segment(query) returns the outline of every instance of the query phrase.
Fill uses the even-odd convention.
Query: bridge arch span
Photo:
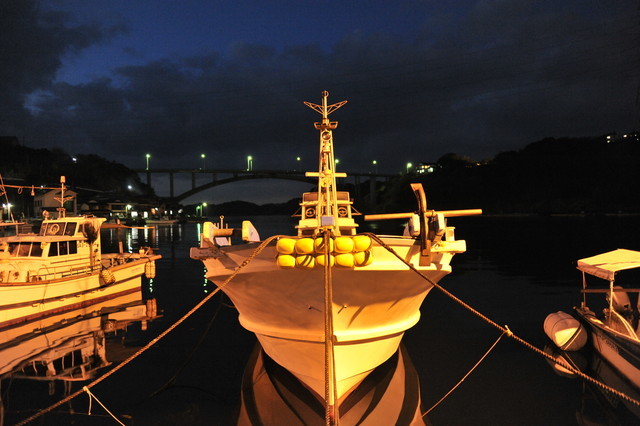
[[[217,179],[202,185],[193,188],[173,198],[176,202],[180,202],[187,198],[205,190],[219,186],[241,181],[257,179],[278,179],[289,180],[313,184],[317,184],[317,178],[309,178],[299,174],[288,174],[264,172],[254,172],[250,174],[240,174],[221,179]]]

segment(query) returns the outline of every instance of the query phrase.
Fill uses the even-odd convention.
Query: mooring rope
[[[365,233],[380,245],[391,253],[430,284],[448,297],[469,311],[500,331],[532,351],[537,353],[555,363],[563,367],[584,380],[594,384],[611,393],[637,406],[640,406],[640,401],[639,401],[584,373],[570,364],[560,357],[556,358],[540,349],[513,333],[507,325],[502,326],[481,313],[432,280],[399,255],[397,252],[376,235],[372,233]]]
[[[77,391],[69,395],[63,399],[27,418],[16,424],[16,426],[24,425],[49,412],[80,395],[105,380],[153,346],[191,316],[232,280],[239,272],[243,268],[249,264],[265,247],[275,239],[281,237],[279,234],[266,239],[254,250],[230,276],[211,293],[204,298],[189,311],[168,328],[148,343],[122,362],[106,373]]]
[[[484,360],[489,354],[496,346],[505,334],[504,331],[493,344],[485,353],[467,373],[459,380],[457,384],[450,389],[440,400],[435,403],[432,407],[422,414],[422,417],[424,417],[428,414],[434,409],[451,394],[454,390],[458,388],[461,384]]]
[[[91,406],[92,406],[91,402],[94,398],[102,408],[118,423],[123,426],[125,426],[108,408],[85,386],[83,386],[83,390],[89,395],[89,403],[88,414],[90,417],[91,413]]]
[[[334,334],[333,323],[333,319],[332,268],[330,260],[331,244],[331,236],[329,231],[325,230],[323,236],[325,262],[324,271],[324,301],[325,361],[325,426],[332,426],[337,425],[339,421],[339,414],[336,406],[337,400],[337,396],[335,370],[335,357],[333,341]]]

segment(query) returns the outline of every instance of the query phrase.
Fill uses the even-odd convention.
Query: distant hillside
[[[479,165],[451,154],[440,160],[434,172],[420,175],[405,175],[387,185],[379,197],[382,201],[379,211],[395,211],[401,206],[415,206],[415,200],[408,186],[409,182],[423,182],[430,206],[437,209],[482,208],[488,213],[534,213],[545,214],[568,213],[640,213],[640,144],[636,133],[635,138],[614,140],[608,143],[606,137],[590,138],[549,138],[530,144],[521,150],[501,153],[488,163]]]
[[[363,181],[357,192],[352,184],[345,184],[343,189],[351,191],[351,195],[360,194],[355,201],[355,207],[363,213],[406,211],[414,210],[417,205],[408,183],[422,182],[426,190],[429,208],[439,209],[482,208],[488,214],[532,213],[541,214],[572,213],[598,214],[603,213],[640,213],[640,141],[636,132],[632,137],[549,138],[529,144],[521,150],[501,153],[490,161],[480,164],[455,154],[448,154],[439,159],[432,173],[399,175],[388,182],[379,182],[375,206],[369,202],[369,182]],[[25,182],[53,185],[58,183],[60,175],[66,176],[68,186],[86,187],[105,191],[126,192],[130,184],[138,194],[153,194],[134,172],[123,165],[109,161],[95,155],[78,155],[75,161],[70,155],[59,149],[34,149],[22,146],[13,138],[0,138],[0,173],[6,178],[22,178]],[[240,201],[207,206],[207,216],[214,217],[219,215],[272,214],[290,214],[296,211],[298,199],[286,203],[259,205]]]
[[[8,137],[0,137],[0,174],[6,178],[15,178],[22,179],[29,184],[45,185],[52,186],[57,185],[62,175],[66,177],[67,187],[82,187],[111,192],[129,192],[129,185],[134,193],[145,194],[153,194],[152,190],[142,183],[137,173],[118,163],[110,161],[93,154],[72,156],[60,149],[36,149],[23,146],[19,144],[16,138]]]

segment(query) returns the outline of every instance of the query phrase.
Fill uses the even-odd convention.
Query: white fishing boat
[[[143,274],[150,278],[155,277],[155,260],[160,259],[160,255],[154,254],[150,248],[143,248],[134,253],[119,252],[103,254],[101,246],[100,228],[105,219],[87,216],[67,217],[64,208],[60,207],[56,218],[48,218],[43,220],[39,233],[22,233],[17,230],[14,235],[0,237],[0,328],[11,326],[45,316],[76,309],[139,290]],[[61,207],[67,199],[64,195],[64,178],[61,187]]]
[[[435,283],[451,272],[451,258],[467,249],[464,241],[455,239],[454,228],[446,226],[446,217],[480,214],[481,210],[439,211],[428,210],[421,184],[411,185],[419,204],[419,212],[369,216],[364,220],[409,219],[405,234],[392,236],[358,233],[354,216],[358,214],[348,192],[338,191],[336,179],[347,175],[336,172],[332,132],[338,125],[327,117],[347,101],[328,106],[328,92],[323,92],[322,105],[304,103],[322,115],[322,121],[314,124],[320,135],[318,171],[306,173],[310,177],[317,177],[317,191],[304,193],[300,205],[300,218],[293,236],[271,237],[261,242],[256,231],[248,221],[243,222],[242,229],[225,229],[222,224],[204,223],[199,247],[191,248],[191,257],[205,263],[207,278],[221,287],[237,307],[241,326],[255,333],[266,354],[324,399],[326,405],[332,407],[373,370],[396,353],[404,332],[419,321],[421,304]],[[245,243],[231,244],[232,235],[241,235]]]
[[[580,306],[574,309],[578,317],[589,331],[593,346],[598,353],[638,389],[640,389],[640,346],[638,316],[638,303],[637,296],[640,291],[638,283],[640,268],[640,252],[626,249],[618,249],[606,253],[579,260],[576,267],[582,272],[582,288],[583,298]],[[598,293],[606,295],[606,305],[601,316],[596,315],[588,306],[586,294]],[[588,285],[593,283],[594,277],[607,282],[606,288]],[[635,304],[630,300],[635,298]]]

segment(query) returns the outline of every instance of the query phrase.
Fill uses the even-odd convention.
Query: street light
[[[151,156],[148,152],[146,155],[146,170],[149,170],[149,161]]]
[[[199,212],[199,216],[202,217],[204,216],[203,212],[203,208],[207,206],[207,204],[208,203],[204,202],[199,205],[196,206],[196,216],[198,216],[198,212]]]
[[[300,165],[301,157],[297,156],[299,157],[296,157],[297,165],[297,171],[301,171]]]
[[[374,173],[376,173],[377,175],[378,170],[377,163],[378,165],[377,160],[373,160],[372,163],[374,169]]]
[[[247,171],[252,171],[252,163],[253,159],[251,155],[250,155],[248,156],[247,157]]]
[[[410,162],[408,162],[406,166],[406,173],[408,174],[412,166],[412,163]]]
[[[202,170],[204,171],[206,168],[206,156],[203,152],[201,155],[201,156],[203,164]]]
[[[6,208],[7,210],[8,222],[12,222],[11,215],[11,209],[12,205],[11,203],[7,203],[2,205],[3,209]]]

